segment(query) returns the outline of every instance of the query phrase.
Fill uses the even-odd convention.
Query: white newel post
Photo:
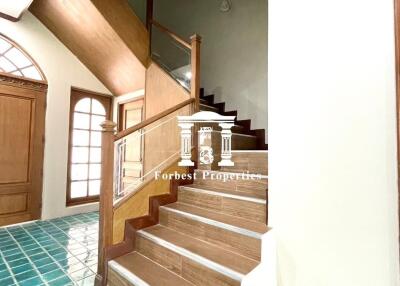
[[[222,129],[221,134],[221,160],[218,164],[218,166],[234,166],[234,164],[231,160],[232,156],[231,151],[231,145],[232,133],[231,128],[235,125],[232,123],[219,123],[219,125]]]
[[[194,166],[194,162],[192,161],[191,160],[191,151],[192,147],[191,145],[192,133],[191,128],[195,125],[192,123],[180,123],[179,125],[181,128],[181,161],[177,164],[180,166]]]

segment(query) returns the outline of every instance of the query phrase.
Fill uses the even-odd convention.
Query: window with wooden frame
[[[111,119],[111,111],[112,99],[109,97],[86,91],[73,88],[71,92],[70,117],[69,152],[68,173],[67,200],[67,205],[72,205],[99,201],[101,174],[101,166],[102,162],[101,153],[101,140],[102,136],[100,124],[104,121]]]

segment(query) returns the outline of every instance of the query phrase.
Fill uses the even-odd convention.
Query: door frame
[[[27,197],[30,203],[40,207],[36,209],[32,209],[28,204],[27,211],[30,216],[30,219],[21,221],[16,221],[12,223],[22,222],[39,219],[41,218],[42,210],[43,184],[44,155],[45,143],[45,131],[47,99],[47,90],[48,86],[46,81],[30,79],[12,75],[6,73],[0,72],[0,84],[5,87],[9,86],[10,88],[14,89],[17,93],[21,91],[31,91],[40,95],[36,98],[35,111],[35,120],[39,120],[39,130],[34,130],[40,133],[36,137],[33,145],[40,144],[40,149],[36,149],[31,160],[41,160],[40,169],[33,173],[31,163],[29,163],[30,176],[36,176],[37,180],[34,182],[35,194],[37,196],[36,201],[31,202],[31,197]],[[39,117],[37,112],[41,112],[44,114]]]
[[[144,96],[140,96],[125,101],[119,102],[118,101],[117,114],[117,126],[118,132],[120,132],[125,129],[124,128],[124,122],[123,113],[124,109],[123,108],[125,104],[129,104],[139,102],[143,103],[141,105],[142,112],[141,121],[145,120],[145,98]],[[141,174],[143,177],[144,173],[144,163],[145,149],[144,138],[144,134],[142,139],[141,137],[141,143],[140,141],[141,147],[140,147],[142,167]]]
[[[112,116],[113,108],[113,99],[110,95],[97,92],[73,86],[71,86],[70,97],[69,127],[68,144],[68,151],[67,174],[66,199],[66,207],[71,207],[73,206],[99,202],[100,195],[90,196],[79,198],[71,198],[71,191],[70,187],[71,177],[72,152],[73,138],[72,134],[74,126],[74,109],[76,104],[80,99],[88,97],[96,99],[102,103],[106,111],[106,120],[111,120],[113,115]],[[100,164],[103,166],[103,157]]]
[[[399,230],[400,228],[400,113],[400,54],[400,0],[394,0],[394,14],[395,36],[395,71],[396,93],[396,118],[397,140],[397,171],[398,199],[397,203],[398,207],[398,212]],[[398,239],[399,243],[399,255],[400,253],[400,231],[399,233]]]

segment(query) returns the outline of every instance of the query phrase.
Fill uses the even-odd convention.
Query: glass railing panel
[[[179,160],[181,148],[181,129],[178,124],[177,116],[187,116],[192,114],[192,106],[188,105],[165,117],[115,142],[115,157],[114,204],[126,196],[140,189],[141,186],[154,178],[157,171],[161,172]]]
[[[151,35],[151,56],[154,61],[161,66],[164,70],[168,72],[172,78],[173,78],[186,89],[190,91],[191,73],[191,50],[183,45],[177,41],[167,33],[159,28],[159,27],[153,24]]]

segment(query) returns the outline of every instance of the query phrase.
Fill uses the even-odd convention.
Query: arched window
[[[31,79],[38,80],[45,80],[45,79],[42,73],[31,58],[21,49],[14,43],[8,39],[0,35],[0,72]]]
[[[109,98],[79,91],[72,90],[71,106],[70,151],[69,174],[69,185],[67,197],[67,203],[81,202],[94,201],[98,198],[100,192],[101,170],[101,129],[100,124],[107,119],[109,119],[111,100]]]

